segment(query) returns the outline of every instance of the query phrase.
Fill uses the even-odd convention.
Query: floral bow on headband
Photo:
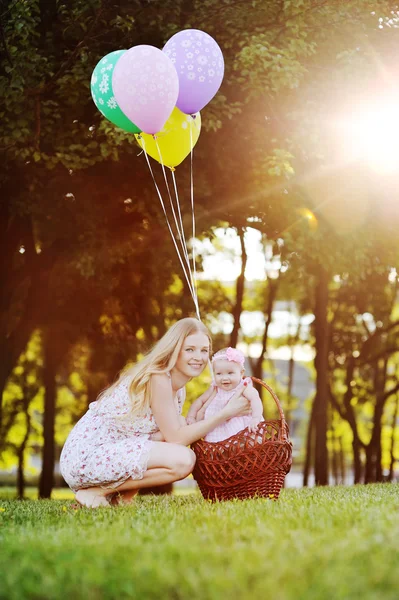
[[[228,348],[217,353],[213,356],[212,361],[213,362],[216,360],[226,360],[230,361],[235,362],[243,366],[244,366],[245,358],[243,353],[239,350],[234,348],[228,347]]]

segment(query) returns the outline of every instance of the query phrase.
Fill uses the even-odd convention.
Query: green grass
[[[74,493],[68,488],[64,487],[62,488],[54,488],[52,492],[52,499],[61,500],[74,500]],[[5,499],[9,500],[17,498],[17,492],[15,486],[4,486],[0,488],[0,501]],[[25,489],[25,498],[29,500],[38,500],[38,487],[28,486]]]
[[[63,486],[62,488],[53,488],[51,498],[57,500],[74,500],[74,494],[72,490]],[[0,500],[11,500],[17,498],[16,486],[0,486]],[[200,494],[197,488],[189,487],[176,486],[173,490],[174,495]],[[25,499],[32,500],[38,500],[38,487],[27,486],[25,490]]]
[[[0,549],[1,559],[0,598],[10,600],[41,599],[74,599],[203,600],[247,599],[300,600],[396,600],[399,596],[399,484],[383,484],[365,486],[294,490],[284,490],[278,502],[260,499],[212,504],[204,501],[197,495],[139,498],[132,507],[91,510],[87,509],[73,510],[70,501],[63,500],[19,502],[15,500],[0,500]]]

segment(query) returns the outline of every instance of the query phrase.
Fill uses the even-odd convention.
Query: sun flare
[[[350,118],[341,119],[339,123],[343,130],[345,143],[345,153],[349,154],[351,158],[356,160],[361,159],[365,160],[374,171],[380,174],[389,174],[399,170],[399,125],[397,104],[392,101],[385,100],[353,113]]]

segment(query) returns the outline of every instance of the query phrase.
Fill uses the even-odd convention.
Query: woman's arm
[[[194,423],[190,425],[182,426],[175,411],[170,380],[166,375],[152,375],[151,380],[151,408],[158,426],[165,439],[166,442],[176,443],[184,445],[188,445],[200,439],[213,429],[231,417],[250,413],[250,403],[242,394],[245,387],[241,386],[223,410],[216,415],[206,420]]]
[[[194,401],[189,410],[187,416],[187,421],[192,422],[196,420],[198,413],[205,403],[209,401],[214,391],[214,386],[211,385],[201,396]]]

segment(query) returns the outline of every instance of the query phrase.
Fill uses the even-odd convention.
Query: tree
[[[36,331],[29,343],[26,350],[21,356],[9,380],[5,394],[4,415],[2,426],[0,449],[2,458],[2,466],[8,468],[17,465],[17,490],[18,498],[23,499],[25,487],[25,473],[27,469],[28,459],[32,456],[39,441],[42,427],[40,416],[42,411],[43,397],[43,389],[41,383],[42,360],[41,353],[41,343],[40,334]]]

